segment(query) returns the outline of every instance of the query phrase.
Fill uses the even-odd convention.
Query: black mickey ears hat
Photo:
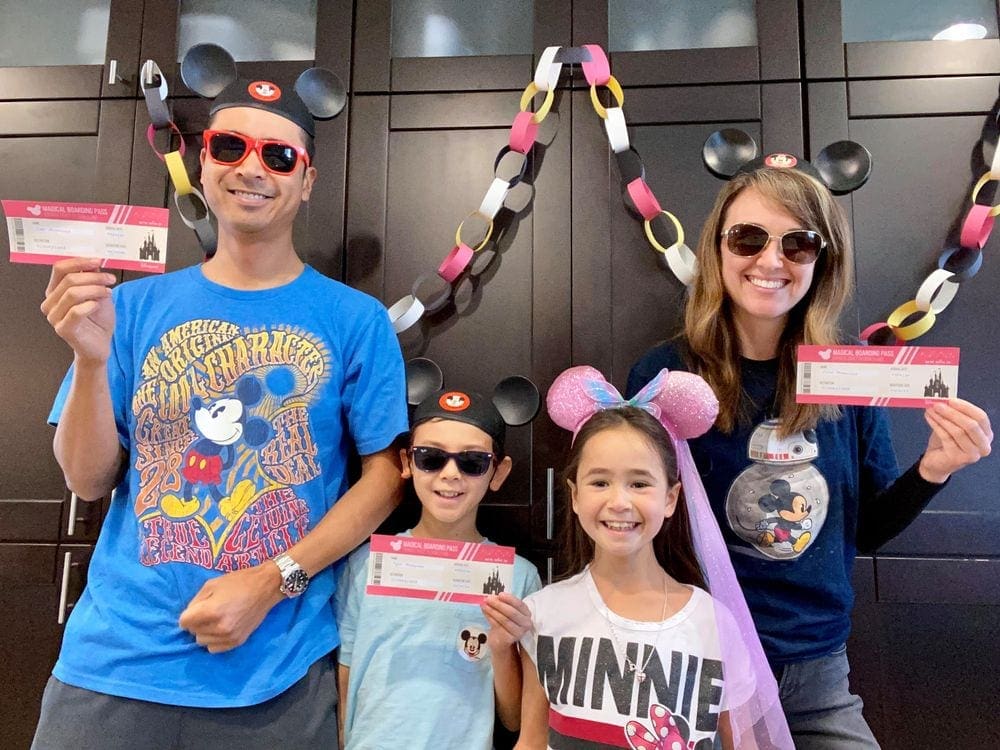
[[[409,404],[415,407],[411,419],[411,430],[421,423],[436,418],[463,422],[479,428],[492,438],[497,453],[503,456],[507,425],[518,426],[530,422],[538,413],[541,401],[538,389],[529,379],[519,376],[511,376],[498,383],[490,399],[476,392],[453,389],[443,389],[443,375],[437,364],[427,358],[417,358],[406,362],[407,396]]]
[[[706,166],[715,176],[729,180],[737,173],[754,171],[763,168],[794,168],[813,177],[829,188],[836,195],[846,194],[860,188],[869,178],[872,166],[871,153],[863,146],[851,140],[838,141],[827,146],[818,154],[812,163],[788,153],[773,153],[759,157],[757,144],[749,134],[737,129],[724,129],[710,134],[703,147],[703,159]]]
[[[186,86],[199,95],[216,100],[210,112],[213,116],[219,110],[230,107],[252,107],[272,112],[295,123],[311,136],[315,136],[315,119],[329,119],[339,114],[346,102],[346,92],[342,83],[332,72],[324,68],[310,68],[301,74],[292,89],[285,89],[270,81],[238,79],[235,61],[224,48],[213,44],[200,44],[189,48],[181,64],[181,76]]]

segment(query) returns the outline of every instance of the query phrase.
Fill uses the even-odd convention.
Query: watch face
[[[306,588],[309,581],[309,577],[305,571],[298,569],[286,575],[283,580],[282,590],[288,596],[296,596],[302,593]]]

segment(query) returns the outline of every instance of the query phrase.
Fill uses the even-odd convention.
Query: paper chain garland
[[[184,138],[176,124],[172,121],[166,103],[168,88],[166,80],[157,64],[152,60],[147,60],[141,70],[141,83],[151,121],[146,134],[150,146],[159,159],[165,163],[174,189],[174,202],[182,222],[194,231],[207,258],[215,253],[217,241],[215,230],[211,223],[209,210],[203,194],[192,185],[183,158],[186,148]],[[180,140],[178,150],[162,153],[157,150],[154,141],[156,133],[167,128]],[[194,219],[187,218],[179,203],[182,197],[187,198],[194,208]]]
[[[1000,142],[998,140],[989,170],[980,177],[971,192],[972,205],[963,220],[958,246],[946,246],[937,257],[937,269],[931,272],[920,285],[914,299],[908,301],[899,306],[882,322],[873,323],[860,332],[860,339],[867,344],[877,332],[887,329],[895,336],[897,346],[926,334],[935,323],[937,316],[951,304],[961,283],[975,276],[982,266],[983,250],[990,236],[996,216],[1000,214],[1000,206],[982,205],[976,202],[982,188],[991,181],[1000,181]],[[904,326],[905,321],[918,313],[919,317]]]
[[[494,163],[494,178],[477,209],[460,222],[455,234],[455,244],[434,272],[417,277],[409,293],[390,306],[388,312],[394,329],[399,335],[415,325],[425,313],[435,312],[449,302],[455,281],[471,266],[475,255],[491,242],[495,218],[511,189],[525,178],[541,121],[549,115],[563,66],[578,62],[590,87],[591,106],[603,121],[610,147],[615,156],[623,185],[642,221],[647,239],[681,283],[689,287],[697,270],[696,256],[684,242],[684,229],[675,215],[663,209],[645,179],[645,170],[640,154],[630,142],[623,106],[624,94],[621,84],[611,73],[609,61],[601,45],[589,44],[577,48],[547,47],[541,55],[532,80],[524,89],[509,135],[508,144],[499,151]],[[884,321],[871,324],[859,333],[865,343],[881,330],[889,329],[898,344],[916,339],[931,330],[937,316],[951,304],[961,283],[974,277],[982,267],[983,249],[991,234],[1000,207],[977,204],[979,194],[990,181],[1000,182],[1000,145],[998,141],[989,170],[981,176],[971,191],[972,205],[963,222],[958,246],[944,247],[937,260],[937,268],[920,284],[915,298],[900,305]],[[166,102],[168,92],[166,80],[154,60],[147,60],[141,71],[142,87],[151,121],[146,138],[157,157],[165,163],[174,191],[174,202],[183,223],[194,231],[207,258],[214,254],[217,240],[205,198],[192,184],[183,161],[186,146],[180,130],[170,117]],[[651,222],[663,214],[675,228],[676,240],[665,248],[654,235]],[[180,139],[178,150],[160,153],[153,142],[156,133],[167,128]],[[429,297],[420,294],[436,276],[443,282],[443,289]],[[499,176],[504,161],[517,163],[516,173],[509,180]],[[598,97],[598,87],[606,87],[616,104],[605,108]],[[185,196],[194,207],[194,219],[185,215],[179,202]],[[528,109],[538,94],[545,94],[541,104],[534,113]],[[465,228],[473,220],[484,226],[475,234]],[[920,314],[916,320],[903,325],[910,317]]]
[[[455,235],[455,244],[435,271],[445,288],[429,299],[422,299],[421,291],[434,279],[435,273],[426,273],[418,277],[409,293],[389,307],[389,315],[396,333],[401,334],[417,323],[425,313],[432,313],[442,308],[450,298],[453,284],[472,265],[475,255],[488,244],[493,234],[494,221],[510,190],[525,177],[540,124],[548,115],[553,104],[555,89],[564,65],[579,63],[590,88],[590,97],[595,112],[602,119],[611,149],[615,155],[625,189],[637,212],[641,215],[646,236],[652,247],[659,252],[674,275],[686,286],[693,281],[696,269],[696,256],[684,243],[684,230],[677,217],[662,208],[645,179],[645,170],[639,153],[630,143],[623,107],[624,93],[621,85],[611,73],[608,58],[600,45],[589,44],[574,48],[547,47],[541,55],[532,80],[521,94],[519,112],[512,123],[507,144],[498,152],[494,165],[494,178],[479,207],[460,223]],[[656,239],[651,222],[662,214],[674,227],[676,240],[666,248]],[[517,172],[511,180],[499,176],[501,163],[505,161],[517,163]],[[598,87],[605,87],[614,99],[615,107],[604,107],[598,96]],[[538,94],[545,94],[535,113],[528,110]],[[474,234],[465,227],[474,220],[483,226]]]

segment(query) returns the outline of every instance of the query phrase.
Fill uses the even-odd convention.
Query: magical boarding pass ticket
[[[366,590],[367,594],[467,603],[480,603],[488,596],[511,590],[513,581],[514,548],[487,543],[476,543],[427,538],[380,535],[371,536],[369,564]]]
[[[959,347],[869,346],[828,346],[802,345],[797,347],[796,402],[801,403],[911,407],[925,407],[932,401],[957,397]]]
[[[2,207],[7,220],[11,263],[51,264],[68,257],[95,257],[103,259],[102,268],[161,273],[165,270],[169,210],[165,208],[114,204],[64,203],[37,201],[2,200]]]

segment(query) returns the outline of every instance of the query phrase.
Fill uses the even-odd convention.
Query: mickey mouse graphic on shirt
[[[183,458],[181,473],[184,481],[181,497],[167,493],[161,500],[161,510],[170,518],[183,518],[199,512],[213,530],[226,520],[232,521],[243,511],[255,492],[254,484],[248,480],[240,481],[229,496],[224,495],[224,473],[232,467],[241,443],[254,450],[262,446],[272,437],[272,428],[265,419],[249,416],[251,407],[262,400],[263,388],[256,376],[247,375],[237,382],[234,395],[207,401],[196,395],[191,399],[191,426],[198,437],[187,450]],[[200,487],[206,493],[201,499],[195,494]]]
[[[262,329],[245,327],[225,320],[204,318],[187,321],[167,330],[144,357],[131,407],[131,435],[135,445],[133,476],[143,478],[132,503],[139,527],[139,560],[148,567],[177,562],[225,572],[255,565],[287,549],[305,534],[311,518],[304,487],[322,476],[322,456],[314,437],[313,409],[321,399],[331,371],[330,351],[313,333],[295,326],[277,325]]]
[[[751,547],[733,546],[731,550],[778,560],[795,559],[805,552],[815,540],[825,522],[829,501],[829,490],[825,479],[812,462],[820,454],[815,430],[806,430],[786,436],[779,435],[779,420],[769,418],[756,427],[748,442],[748,457],[754,462],[733,480],[725,503],[729,527]]]
[[[801,494],[792,491],[789,482],[784,479],[777,479],[771,482],[768,493],[759,499],[758,504],[762,510],[770,515],[757,523],[757,528],[763,532],[758,538],[758,543],[767,546],[786,543],[791,544],[793,550],[797,552],[805,548],[811,538],[812,521],[809,517],[812,508]]]

